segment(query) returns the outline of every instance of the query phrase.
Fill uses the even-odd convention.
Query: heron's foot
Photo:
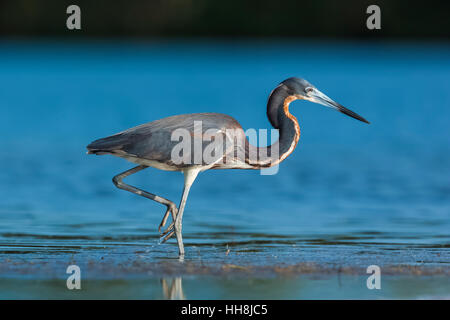
[[[161,243],[165,243],[168,240],[175,234],[175,230],[174,223],[172,222],[165,231],[160,234],[161,242]]]
[[[163,234],[161,237],[165,236],[164,237],[161,241],[161,243],[164,243],[172,237],[175,233],[175,229],[173,227],[169,230],[168,231],[167,235],[164,236]]]
[[[176,218],[178,211],[177,207],[174,205],[169,205],[163,218],[159,226],[158,230],[160,233],[160,237],[164,237],[163,241],[162,239],[162,243],[163,243],[169,239],[173,234],[174,230],[174,222]],[[169,216],[170,212],[172,215],[172,221],[165,231],[161,232],[161,230],[165,225]]]

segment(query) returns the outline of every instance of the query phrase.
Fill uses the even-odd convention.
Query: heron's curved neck
[[[298,99],[296,95],[289,94],[283,86],[278,86],[270,95],[267,106],[267,115],[270,122],[274,128],[279,130],[279,138],[277,142],[267,147],[258,147],[252,151],[258,153],[257,160],[253,165],[256,167],[270,167],[276,165],[285,159],[289,155],[292,153],[296,146],[300,137],[300,128],[297,120],[289,111],[289,104],[293,101]]]

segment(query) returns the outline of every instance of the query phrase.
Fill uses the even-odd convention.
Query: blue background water
[[[283,262],[311,261],[320,263],[369,265],[388,263],[448,266],[450,237],[450,128],[450,46],[442,44],[380,44],[316,42],[162,42],[140,43],[95,41],[76,44],[45,42],[0,42],[0,165],[0,259],[47,260],[58,257],[104,254],[95,248],[127,253],[127,245],[144,249],[150,260],[176,256],[176,243],[158,245],[157,227],[165,209],[156,203],[115,188],[111,181],[112,176],[133,166],[124,160],[109,156],[98,157],[85,155],[85,146],[91,141],[143,123],[176,114],[202,112],[221,112],[235,117],[244,128],[270,128],[265,113],[268,94],[281,81],[290,76],[304,77],[329,96],[368,119],[372,124],[367,125],[324,107],[303,101],[291,103],[291,112],[299,119],[302,133],[298,147],[273,176],[261,176],[258,171],[220,170],[202,173],[193,186],[184,218],[184,233],[188,256],[209,260],[231,247],[230,256],[239,254],[250,264],[266,264],[269,258],[283,257]],[[129,178],[128,182],[178,202],[183,179],[181,174],[148,169]]]

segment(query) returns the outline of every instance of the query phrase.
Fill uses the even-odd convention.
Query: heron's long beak
[[[308,96],[302,97],[305,99],[315,103],[321,104],[328,107],[338,110],[338,111],[356,119],[369,124],[369,122],[365,119],[359,115],[334,101],[330,98],[315,88],[313,88],[313,90],[308,93]]]

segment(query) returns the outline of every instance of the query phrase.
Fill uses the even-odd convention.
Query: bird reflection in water
[[[164,299],[173,300],[185,300],[186,298],[185,294],[184,294],[182,286],[182,279],[181,277],[178,277],[174,278],[162,278],[161,281],[162,290],[163,290]]]

